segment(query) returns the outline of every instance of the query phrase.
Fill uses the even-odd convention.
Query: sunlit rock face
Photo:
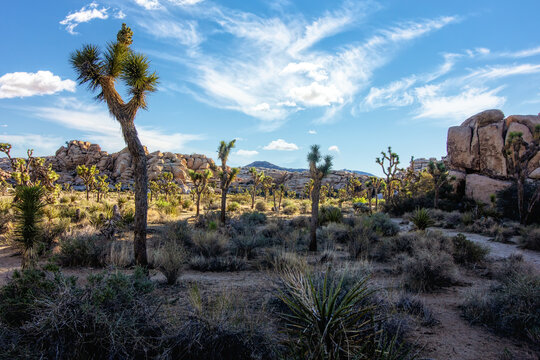
[[[532,141],[535,126],[540,124],[540,118],[535,115],[512,115],[505,118],[503,112],[499,110],[486,110],[467,119],[459,126],[450,127],[448,131],[446,160],[448,165],[458,182],[464,182],[466,195],[478,201],[489,203],[491,195],[511,185],[508,178],[508,167],[503,152],[505,142],[511,132],[522,132],[524,141],[528,142]],[[534,179],[540,179],[540,153],[536,155],[529,164],[529,178]]]

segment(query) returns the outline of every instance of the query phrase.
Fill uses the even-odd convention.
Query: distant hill
[[[301,169],[287,168],[281,167],[266,161],[256,161],[244,166],[244,168],[256,167],[259,168],[273,169],[282,171],[295,172],[300,172],[307,171],[307,169]],[[371,174],[363,171],[353,170],[343,169],[343,171],[346,171],[354,173],[361,175],[374,176]]]

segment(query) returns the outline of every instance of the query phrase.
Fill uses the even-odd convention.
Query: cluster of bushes
[[[495,271],[496,284],[490,287],[488,291],[479,291],[471,293],[462,305],[463,316],[473,324],[483,324],[500,334],[525,339],[540,346],[540,277],[524,263],[522,258],[518,256],[513,256],[503,262],[499,269]]]

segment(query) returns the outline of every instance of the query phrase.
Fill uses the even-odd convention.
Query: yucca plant
[[[433,221],[430,215],[428,210],[424,208],[417,208],[413,213],[410,219],[417,229],[421,230],[425,230],[429,226],[433,225]]]
[[[46,205],[44,200],[45,194],[45,189],[40,186],[20,186],[16,188],[15,201],[13,207],[15,211],[16,226],[15,231],[16,236],[15,239],[22,247],[22,261],[21,265],[23,269],[33,266],[34,260],[34,248],[40,237],[41,231],[41,226],[44,216],[44,209]]]
[[[314,281],[311,276],[297,270],[288,270],[281,276],[286,289],[280,297],[290,311],[282,315],[285,321],[291,340],[290,345],[291,357],[301,359],[327,359],[332,360],[357,358],[369,345],[373,343],[374,307],[367,305],[367,299],[371,294],[366,285],[366,279],[360,280],[347,291],[343,286],[343,276],[337,281],[330,278],[327,271],[321,284]]]

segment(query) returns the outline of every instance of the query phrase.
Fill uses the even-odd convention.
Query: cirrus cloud
[[[240,149],[234,153],[238,156],[245,157],[250,157],[255,156],[259,154],[259,152],[255,150],[249,150]]]
[[[95,2],[93,2],[83,7],[79,10],[71,13],[66,16],[60,23],[61,25],[65,25],[68,32],[73,35],[76,34],[75,29],[79,24],[88,22],[94,19],[101,19],[103,20],[108,18],[107,9],[106,7],[99,8],[99,5]]]

